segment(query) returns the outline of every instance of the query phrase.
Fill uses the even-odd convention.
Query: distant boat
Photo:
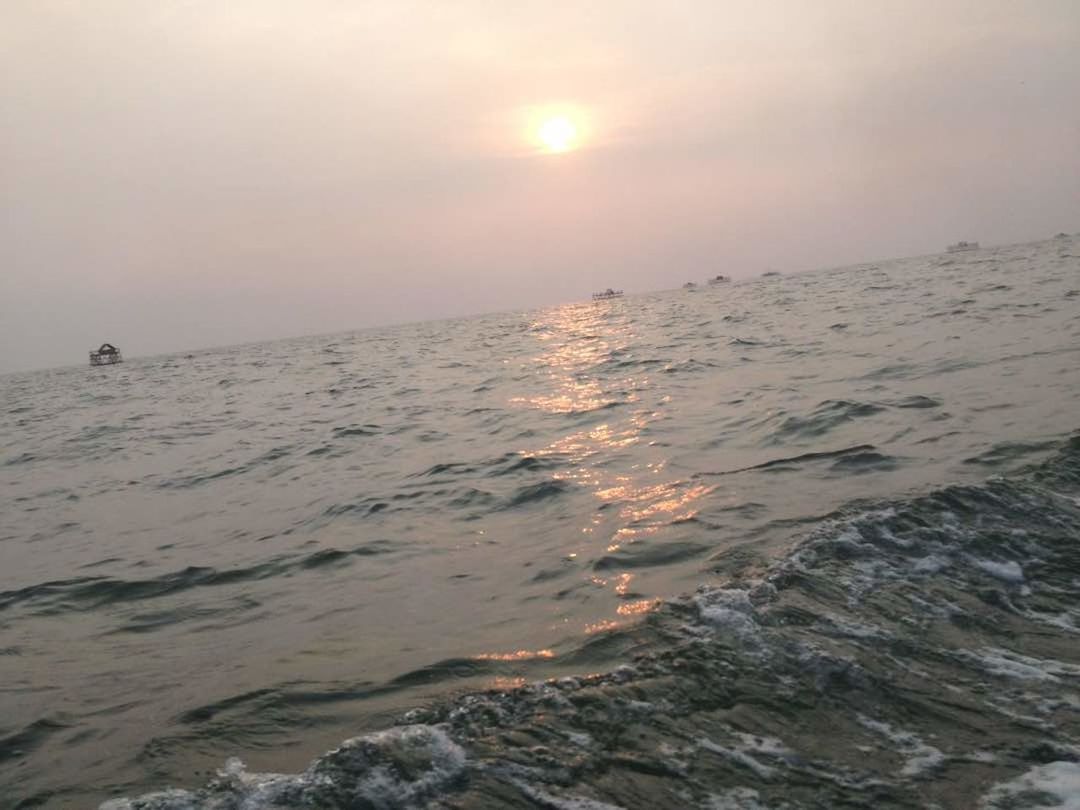
[[[954,244],[947,246],[947,253],[954,253],[975,250],[979,249],[979,242],[970,242],[962,240]]]
[[[108,343],[104,343],[98,350],[89,352],[89,360],[90,366],[99,366],[116,364],[122,362],[123,358],[118,348]]]
[[[1055,235],[1054,239],[1063,239],[1068,238],[1068,234],[1064,232],[1060,232]]]
[[[622,290],[616,290],[608,287],[606,290],[592,294],[592,300],[605,300],[622,297],[624,293]]]
[[[698,286],[694,282],[688,281],[683,285],[683,289],[688,290],[693,290]]]
[[[713,285],[721,284],[730,282],[730,277],[725,276],[721,274],[715,276],[708,279],[708,284]]]
[[[778,271],[767,271],[762,274],[762,277],[777,277],[782,274]]]

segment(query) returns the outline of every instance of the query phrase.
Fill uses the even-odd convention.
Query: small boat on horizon
[[[103,343],[99,349],[90,351],[89,356],[89,362],[90,366],[97,366],[117,364],[123,361],[122,356],[118,348],[108,343]]]
[[[979,249],[979,242],[976,241],[970,242],[962,240],[954,244],[948,245],[946,251],[948,253],[952,253],[976,250]]]
[[[708,279],[708,285],[714,285],[726,283],[731,281],[730,277],[725,276],[721,274],[715,276]]]
[[[606,290],[592,294],[592,298],[594,301],[599,300],[605,300],[622,297],[624,293],[622,290],[616,290],[612,288],[607,288]]]
[[[691,290],[696,289],[697,285],[693,281],[688,281],[683,285],[683,289],[687,290]]]

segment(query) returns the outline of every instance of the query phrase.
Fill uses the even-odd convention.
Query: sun
[[[536,130],[536,137],[546,151],[553,153],[562,153],[574,149],[578,144],[580,134],[578,126],[567,115],[558,115],[544,119]]]
[[[558,155],[574,152],[593,145],[596,132],[596,111],[581,103],[563,101],[519,107],[519,131],[533,154]]]

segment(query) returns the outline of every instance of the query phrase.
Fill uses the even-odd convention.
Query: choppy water
[[[1033,807],[1080,795],[1080,413],[1080,238],[542,310],[419,325],[0,378],[0,807],[88,807],[118,796],[109,808],[462,807]]]

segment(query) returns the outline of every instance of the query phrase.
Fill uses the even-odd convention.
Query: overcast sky
[[[135,355],[582,299],[608,285],[642,292],[724,272],[739,278],[771,269],[794,271],[939,250],[958,238],[1003,244],[1080,230],[1080,4],[1077,0],[703,1],[339,0],[0,0],[0,371],[85,362],[85,351],[108,339]],[[537,144],[534,125],[550,110],[568,115],[579,132],[578,148],[552,155]]]

